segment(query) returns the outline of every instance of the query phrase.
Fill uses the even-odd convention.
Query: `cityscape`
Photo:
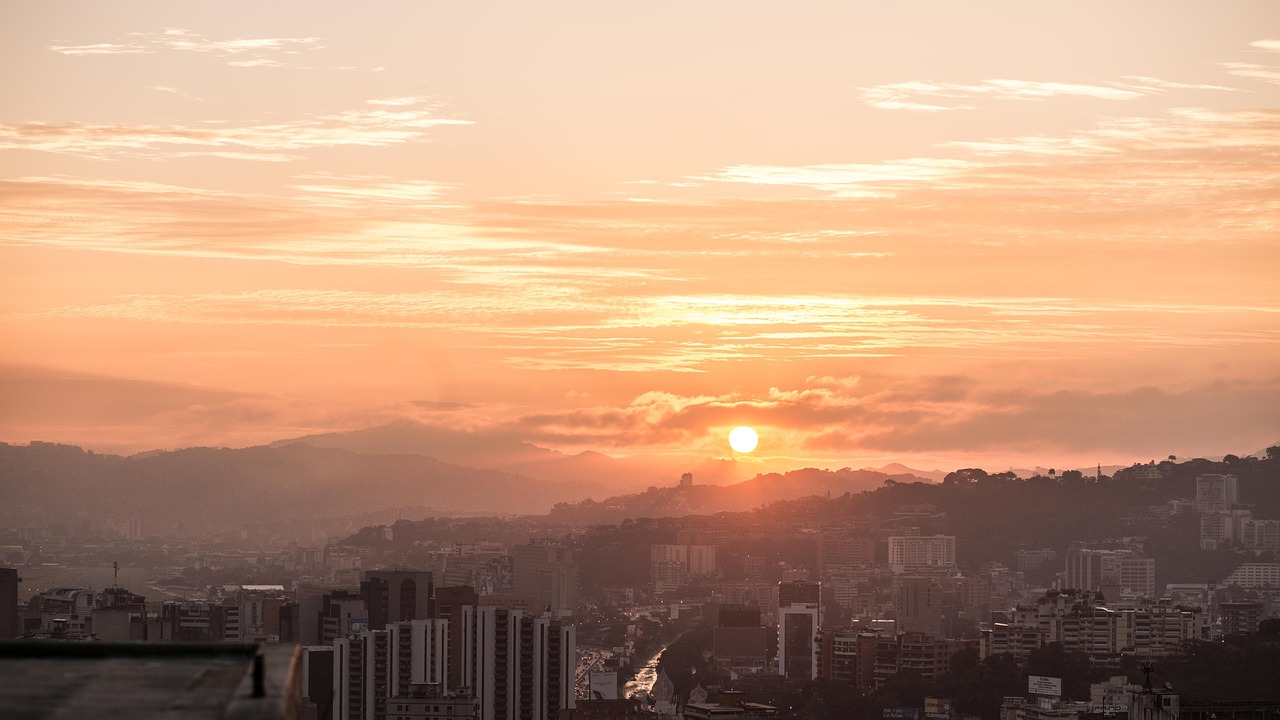
[[[589,522],[592,500],[539,515],[397,519],[310,544],[252,526],[204,535],[152,532],[141,519],[76,518],[56,524],[8,511],[0,552],[1,635],[38,644],[249,644],[295,647],[298,718],[636,718],[1006,717],[1099,718],[1155,712],[1170,702],[1196,718],[1220,712],[1263,718],[1280,706],[1274,681],[1280,645],[1280,446],[1262,455],[1137,464],[1102,476],[1071,470],[1027,477],[968,468],[933,479],[884,473],[877,489],[774,500],[751,510]],[[657,493],[673,504],[701,489],[690,472],[664,487],[610,501],[624,510]],[[36,465],[35,448],[5,447],[4,472]]]
[[[541,2],[47,0],[0,6],[0,413],[0,720],[1280,720],[1280,3],[866,0]]]

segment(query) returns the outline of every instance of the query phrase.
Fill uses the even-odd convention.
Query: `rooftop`
[[[142,720],[180,718],[196,720],[222,718],[253,720],[296,717],[298,701],[297,672],[294,665],[295,645],[131,644],[63,642],[0,642],[0,706],[5,708],[5,720],[23,720],[52,717],[127,717]],[[261,679],[255,692],[255,658],[263,657]]]

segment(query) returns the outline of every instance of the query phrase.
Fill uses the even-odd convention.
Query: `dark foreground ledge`
[[[5,720],[31,720],[54,717],[163,719],[296,720],[300,701],[298,646],[273,644],[103,643],[89,642],[21,641],[0,643],[0,704]]]

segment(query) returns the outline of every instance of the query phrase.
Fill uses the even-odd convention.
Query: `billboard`
[[[919,717],[920,709],[912,707],[885,707],[882,712],[882,718],[885,720],[915,720]]]
[[[934,698],[925,698],[924,703],[924,716],[929,720],[949,720],[951,716],[951,710],[950,699]]]
[[[1028,690],[1030,694],[1059,697],[1061,696],[1061,679],[1053,677],[1039,676],[1032,675],[1028,677]]]
[[[599,699],[610,700],[614,700],[618,699],[617,671],[601,672],[590,672],[590,690],[589,697],[594,700]]]

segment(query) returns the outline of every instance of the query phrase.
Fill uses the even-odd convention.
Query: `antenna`
[[[117,561],[113,561],[113,587],[118,589],[118,570],[119,570]]]

